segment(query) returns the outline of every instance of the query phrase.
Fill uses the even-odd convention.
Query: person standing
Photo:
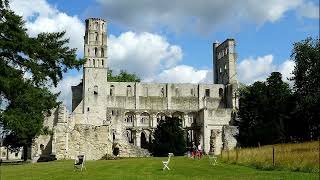
[[[202,157],[202,147],[200,142],[197,149],[198,151],[198,156],[200,160]]]

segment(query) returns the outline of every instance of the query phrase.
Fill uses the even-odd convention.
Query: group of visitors
[[[202,150],[202,147],[200,143],[199,144],[197,147],[193,141],[192,143],[191,156],[192,158],[196,158],[201,159],[202,157],[202,152],[203,154]]]

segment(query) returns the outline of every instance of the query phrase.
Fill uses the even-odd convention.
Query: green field
[[[209,180],[214,179],[286,179],[318,179],[319,173],[308,173],[284,171],[264,171],[248,167],[236,165],[226,164],[220,162],[215,166],[209,165],[209,161],[206,157],[200,160],[195,160],[184,157],[173,157],[169,165],[171,169],[170,171],[162,171],[162,160],[166,160],[168,158],[137,158],[114,160],[109,160],[87,161],[86,164],[87,170],[82,172],[78,171],[74,173],[73,166],[74,161],[57,161],[45,163],[41,163],[17,165],[6,165],[0,167],[1,180],[12,179],[39,179],[43,180],[48,179],[127,179],[201,179]]]

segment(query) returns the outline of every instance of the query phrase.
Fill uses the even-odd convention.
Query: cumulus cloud
[[[102,15],[113,22],[126,26],[140,30],[158,29],[159,27],[176,31],[184,31],[193,30],[203,32],[210,32],[224,25],[238,26],[244,21],[253,22],[260,25],[266,22],[274,22],[280,19],[287,11],[294,10],[301,7],[305,7],[303,11],[308,17],[313,17],[313,12],[311,16],[306,14],[308,9],[314,9],[319,8],[313,3],[311,3],[307,0],[270,0],[266,1],[256,0],[237,1],[231,0],[218,1],[212,0],[191,1],[179,0],[165,0],[157,1],[141,0],[137,1],[127,0],[116,1],[110,0],[97,0]]]
[[[52,88],[51,91],[55,93],[61,92],[59,97],[58,98],[59,101],[63,102],[63,104],[67,106],[68,110],[71,111],[72,103],[72,95],[71,86],[75,86],[79,84],[81,81],[82,77],[82,73],[80,73],[76,75],[67,75],[67,73],[61,82],[60,81],[56,88]]]
[[[193,67],[185,65],[179,65],[172,68],[168,69],[167,69],[163,71],[155,77],[153,79],[149,79],[146,81],[159,82],[178,83],[191,83],[208,82],[209,80],[207,74],[211,74],[209,72],[209,70],[198,70]]]
[[[10,2],[10,6],[13,11],[19,15],[21,15],[26,22],[26,27],[30,36],[35,36],[42,32],[51,32],[66,31],[66,38],[70,38],[69,46],[73,48],[78,48],[78,55],[82,56],[83,52],[83,38],[81,38],[84,33],[84,26],[80,19],[76,16],[70,16],[65,13],[60,11],[51,5],[45,0],[39,0],[35,1],[31,0],[13,0]]]
[[[117,37],[113,35],[110,35],[108,42],[109,63],[112,69],[116,71],[122,70],[126,70],[132,73],[135,73],[139,76],[144,79],[149,78],[157,74],[162,70],[166,68],[170,68],[174,66],[181,60],[183,55],[182,50],[179,46],[170,44],[165,37],[155,34],[145,32],[143,33],[126,32],[121,34]]]
[[[273,55],[264,55],[266,56],[258,57],[255,59],[251,57],[243,60],[237,65],[238,78],[241,83],[250,84],[256,81],[264,81],[271,73],[272,72],[277,71],[281,73],[283,81],[289,82],[291,84],[293,83],[287,79],[291,77],[292,77],[292,72],[294,68],[295,63],[291,60],[287,60],[283,62],[283,63],[279,65],[275,65],[273,62]]]

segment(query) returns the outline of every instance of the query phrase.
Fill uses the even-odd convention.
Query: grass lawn
[[[82,172],[73,172],[73,165],[74,161],[57,161],[45,163],[41,163],[18,165],[6,165],[0,167],[0,180],[13,179],[39,179],[43,180],[48,179],[118,179],[188,179],[203,179],[207,180],[216,179],[234,179],[238,180],[243,179],[301,179],[319,179],[319,173],[308,173],[284,171],[265,171],[259,170],[249,167],[219,163],[215,166],[209,165],[209,161],[206,157],[200,160],[189,159],[186,157],[173,157],[170,162],[169,166],[172,170],[168,171],[162,171],[162,160],[166,160],[168,158],[137,158],[114,160],[109,160],[87,161],[86,164],[87,170]]]

